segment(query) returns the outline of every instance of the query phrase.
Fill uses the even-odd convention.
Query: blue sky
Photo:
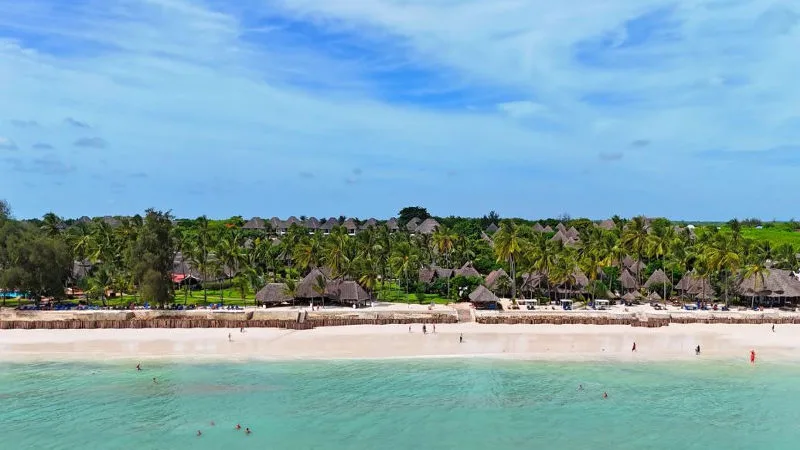
[[[800,6],[791,1],[749,0],[672,1],[624,0],[554,2],[541,0],[210,0],[0,0],[0,194],[20,217],[40,216],[50,210],[64,216],[130,214],[151,207],[172,210],[177,216],[393,216],[403,205],[423,205],[436,215],[482,215],[493,209],[505,217],[552,217],[563,213],[594,218],[642,214],[694,220],[757,216],[766,219],[800,217],[793,194],[800,191],[800,57]]]

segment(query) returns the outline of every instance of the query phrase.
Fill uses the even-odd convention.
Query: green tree
[[[133,251],[134,256],[137,263],[134,271],[135,277],[140,283],[142,299],[157,303],[162,306],[173,299],[173,286],[171,278],[173,263],[174,249],[171,231],[172,225],[172,217],[170,213],[147,209],[142,229],[137,238]]]
[[[512,300],[516,305],[516,260],[519,255],[522,248],[522,239],[520,235],[520,228],[512,221],[506,220],[501,223],[499,230],[494,234],[494,248],[496,257],[498,262],[503,261],[509,263],[511,282],[511,288]]]

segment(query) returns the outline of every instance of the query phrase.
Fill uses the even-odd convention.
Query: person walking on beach
[[[427,334],[427,330],[426,325],[423,324],[422,331],[423,329],[423,334]]]
[[[634,342],[633,341],[632,352],[636,352],[637,351],[636,347],[636,343]]]
[[[408,329],[409,331],[410,334],[412,332],[412,328],[410,324]]]
[[[774,334],[775,330],[775,326],[776,325],[772,324],[772,331]]]
[[[754,350],[751,350],[750,353],[750,362],[751,364],[755,364],[756,354]]]
[[[136,365],[136,369],[137,371],[141,371],[142,370],[141,367],[140,363]]]
[[[461,333],[459,338],[459,342],[462,343],[463,343],[463,333]]]
[[[435,334],[436,333],[436,329],[435,324],[432,325],[433,329],[433,333]]]
[[[700,349],[700,345],[697,345],[696,350],[695,348],[696,352],[696,355],[699,355],[701,351]]]
[[[232,342],[232,337],[230,332],[228,335],[229,342]]]

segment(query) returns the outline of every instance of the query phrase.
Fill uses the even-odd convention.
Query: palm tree
[[[506,220],[501,223],[499,230],[493,236],[495,254],[498,262],[508,262],[510,270],[512,302],[516,305],[516,260],[522,248],[523,239],[520,235],[520,231],[518,226],[512,221]]]
[[[284,281],[284,285],[283,292],[288,297],[292,298],[292,306],[295,307],[295,302],[297,286],[296,281],[290,278]]]
[[[629,251],[636,255],[637,261],[641,262],[647,247],[648,234],[646,221],[644,217],[640,216],[633,218],[626,226],[621,237],[621,244]],[[636,275],[638,283],[641,283],[640,265],[637,265]]]
[[[54,212],[48,212],[43,216],[42,221],[40,228],[45,234],[51,237],[56,237],[60,235],[62,229],[63,223],[60,217],[58,217]]]
[[[433,240],[435,248],[438,254],[444,257],[446,267],[450,268],[450,257],[458,236],[445,226],[442,225],[436,229],[433,235]],[[449,297],[450,291],[450,279],[448,276],[447,281],[447,292]]]
[[[754,308],[754,303],[756,295],[760,293],[765,286],[766,276],[770,273],[764,262],[754,262],[745,266],[743,276],[744,279],[753,279],[753,284],[751,300],[751,308]]]
[[[106,306],[106,292],[112,288],[114,284],[114,280],[110,271],[102,264],[100,267],[96,269],[92,275],[88,280],[88,284],[87,295],[94,297],[100,297],[103,306]]]
[[[417,269],[419,265],[417,255],[410,243],[406,242],[401,242],[393,247],[393,253],[390,259],[390,264],[394,271],[398,279],[402,277],[405,282],[405,290],[406,296],[409,292],[409,271]]]

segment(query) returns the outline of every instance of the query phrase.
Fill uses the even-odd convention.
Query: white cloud
[[[0,136],[0,150],[17,150],[18,148],[15,142],[8,138],[7,138]]]
[[[769,1],[718,3],[715,8],[687,0],[676,2],[665,23],[626,29],[625,23],[665,5],[661,0],[547,2],[543,0],[360,0],[277,0],[229,3],[221,11],[191,0],[87,0],[62,4],[55,15],[55,0],[0,1],[0,118],[24,117],[42,124],[37,130],[4,130],[25,148],[42,139],[62,149],[83,138],[75,127],[46,127],[74,116],[114,144],[105,154],[118,166],[149,173],[152,166],[214,172],[222,179],[253,179],[253,187],[269,192],[289,181],[313,187],[360,166],[373,178],[379,175],[414,188],[396,194],[397,202],[423,195],[420,167],[490,179],[504,171],[531,168],[590,183],[578,173],[601,159],[619,159],[609,170],[626,170],[626,178],[650,179],[654,173],[667,173],[701,188],[686,169],[693,154],[711,148],[737,150],[767,149],[800,141],[797,110],[800,88],[793,79],[800,66],[795,54],[800,33],[792,18],[792,2],[776,10]],[[411,82],[402,74],[413,69],[422,74],[412,100],[395,98]],[[522,182],[526,176],[508,177],[521,194],[548,187],[545,181]],[[64,44],[54,51],[24,36],[44,34]],[[79,151],[74,166],[99,170],[99,163]],[[590,213],[599,203],[577,194],[570,200]],[[180,171],[163,180],[162,192],[185,182]],[[445,192],[437,201],[444,207],[478,207],[474,199],[455,206]],[[287,22],[308,28],[307,41],[294,39]],[[619,153],[637,139],[651,142],[644,151]],[[428,102],[437,95],[456,98],[445,107]],[[142,190],[152,186],[155,199],[160,177],[154,172]],[[458,189],[456,176],[436,189]],[[261,169],[271,174],[268,180],[255,181]],[[541,207],[562,208],[555,197]],[[314,173],[313,179],[298,179],[297,173]],[[656,34],[643,44],[648,30]],[[286,23],[268,23],[277,16]],[[521,208],[509,199],[507,208]]]

